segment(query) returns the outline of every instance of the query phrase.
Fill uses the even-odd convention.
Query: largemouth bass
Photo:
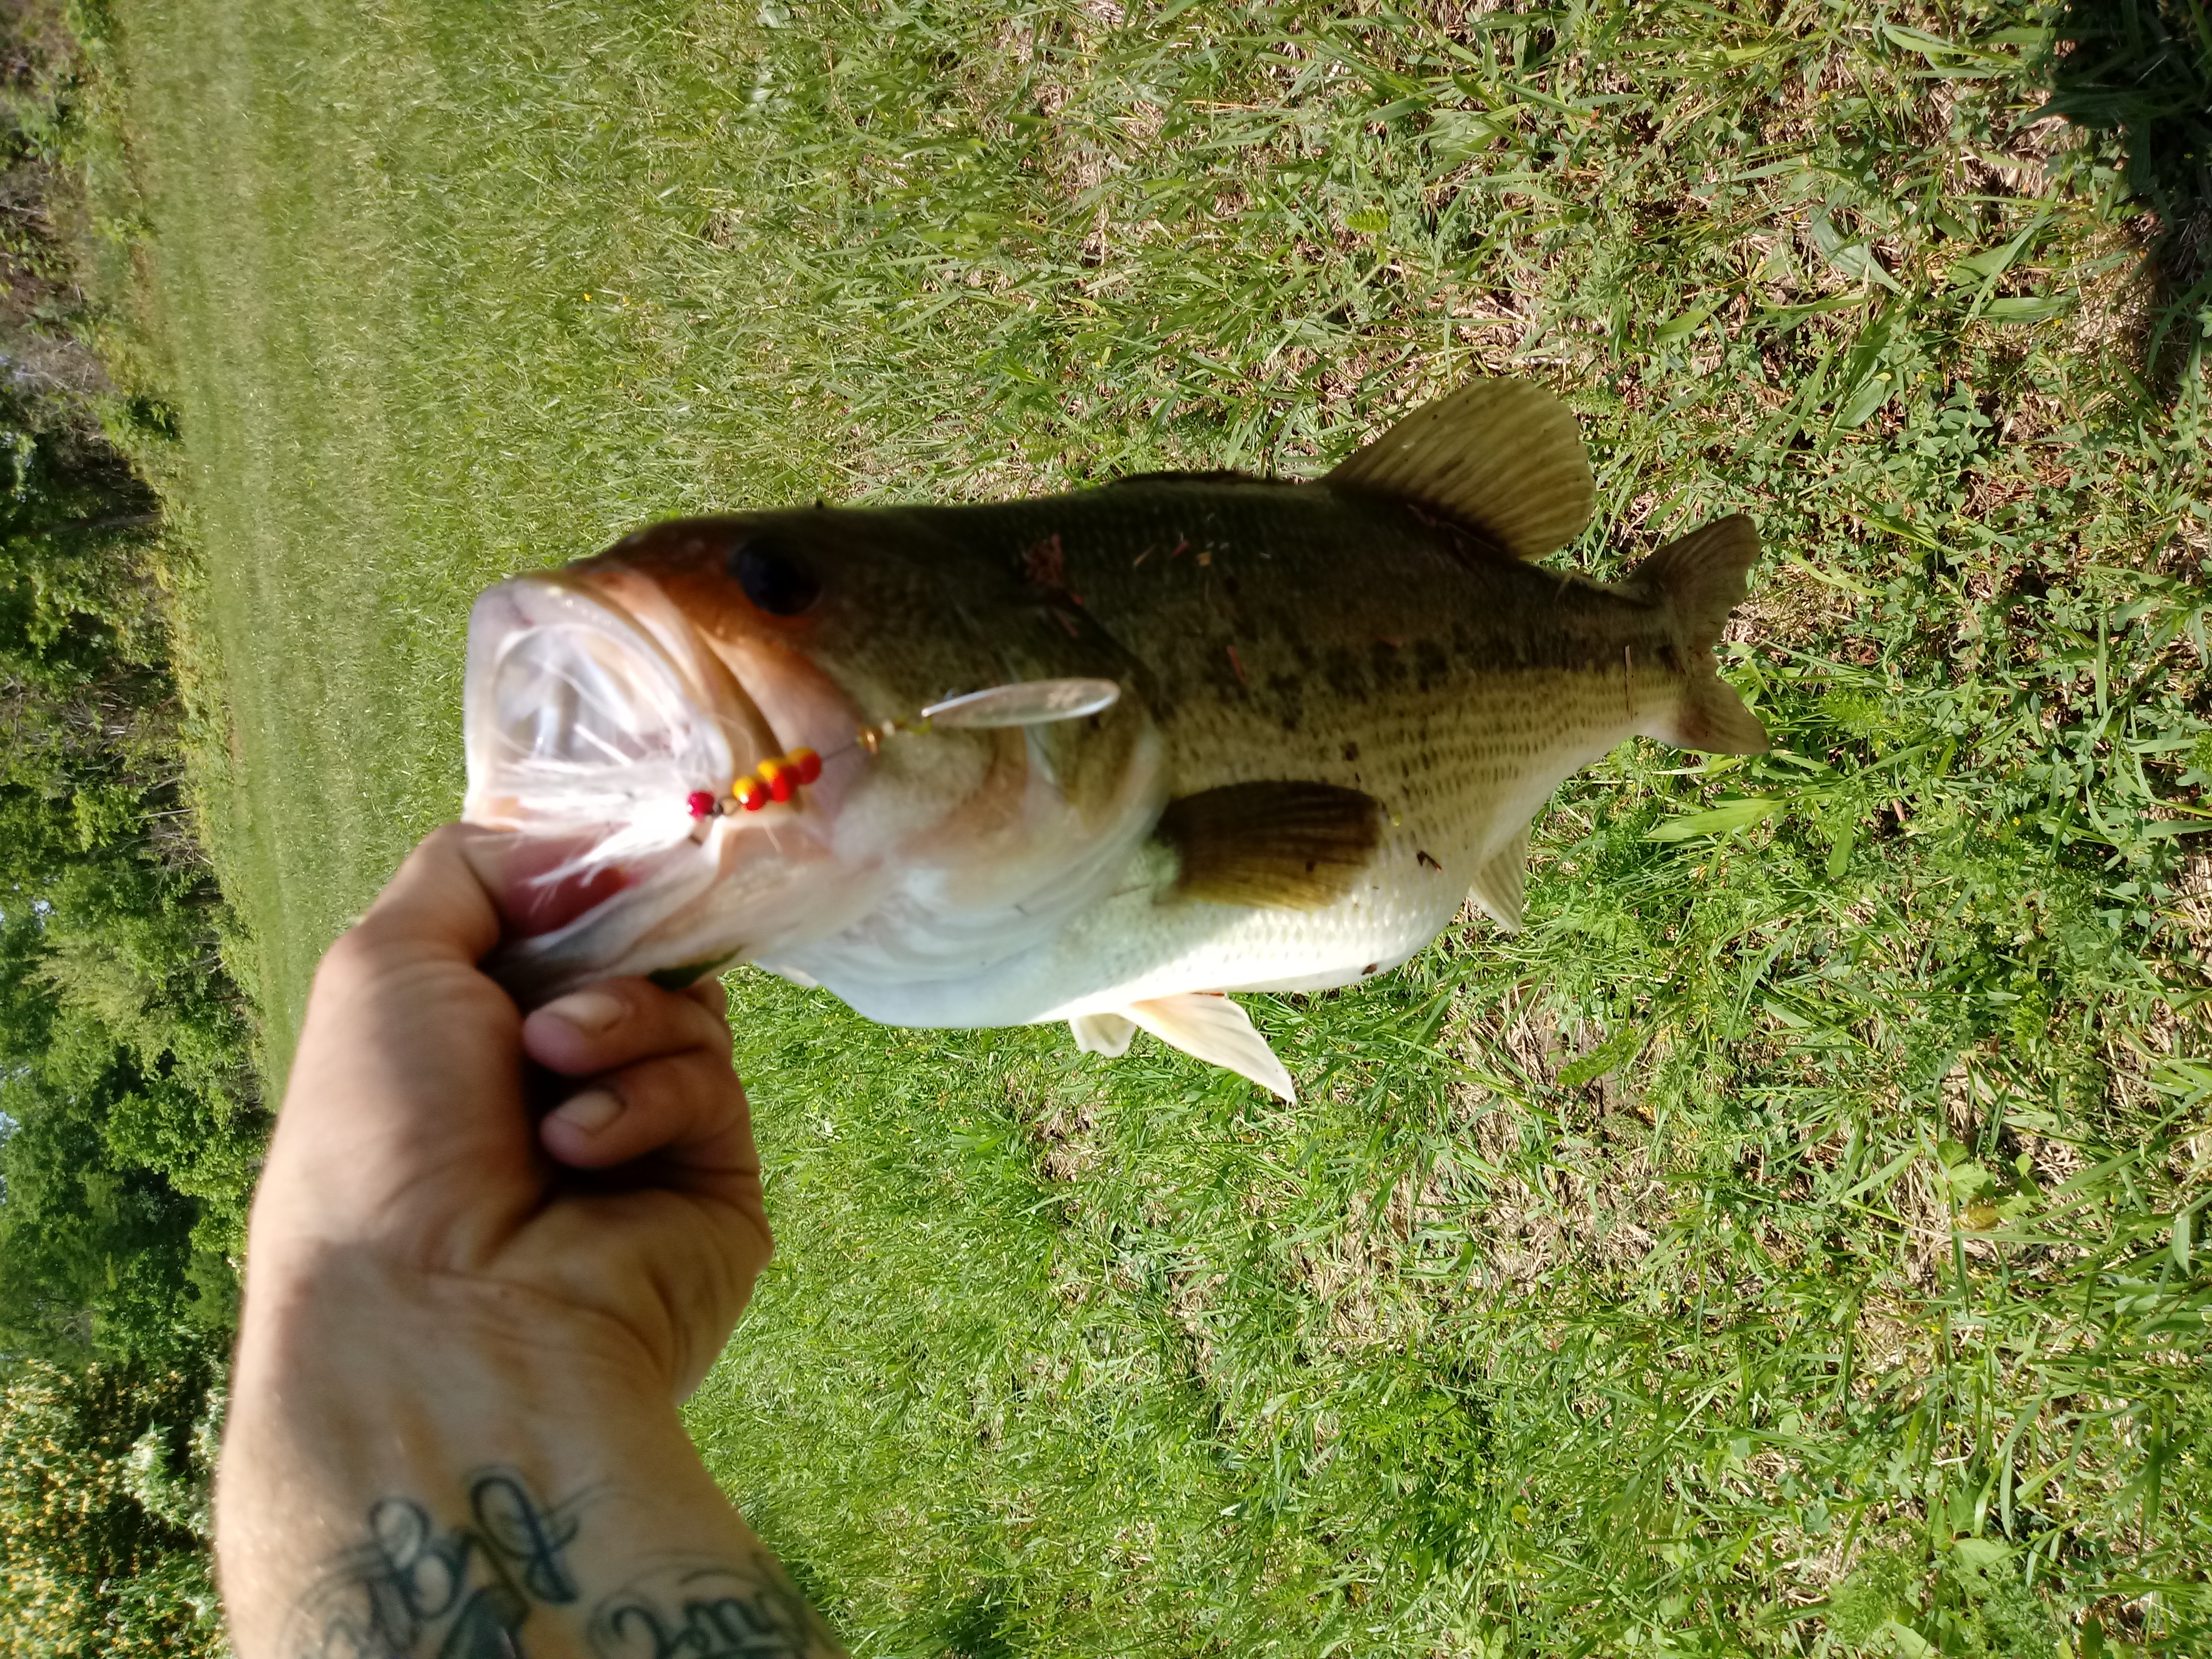
[[[489,589],[472,615],[465,695],[469,820],[518,832],[478,844],[509,929],[492,969],[526,1003],[617,973],[686,978],[741,960],[833,993],[868,1018],[905,1026],[987,1026],[1067,1020],[1081,1048],[1117,1055],[1140,1030],[1291,1097],[1290,1076],[1230,992],[1325,990],[1390,970],[1448,927],[1468,896],[1504,926],[1520,920],[1528,822],[1563,780],[1632,734],[1719,753],[1763,751],[1764,729],[1717,673],[1711,651],[1759,550],[1749,520],[1727,517],[1664,547],[1612,586],[1531,564],[1577,535],[1591,513],[1592,475],[1571,414],[1537,386],[1486,380],[1413,413],[1319,481],[1293,483],[1228,474],[1150,475],[1064,495],[991,505],[769,511],[659,523],[580,563]]]

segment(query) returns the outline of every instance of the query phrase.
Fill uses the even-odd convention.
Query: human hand
[[[544,1340],[599,1348],[627,1340],[663,1387],[679,1397],[696,1386],[726,1339],[771,1249],[745,1099],[732,1070],[722,993],[711,981],[679,994],[635,979],[605,981],[523,1017],[477,963],[498,939],[498,917],[463,854],[468,840],[490,833],[454,824],[434,833],[412,854],[360,923],[330,950],[319,973],[252,1222],[256,1281],[310,1279],[341,1256],[353,1274],[368,1260],[400,1281],[507,1306],[527,1297]],[[554,1074],[555,1089],[527,1087],[525,1058]],[[534,1121],[528,1094],[569,1096]]]
[[[241,1656],[525,1651],[605,1658],[712,1649],[733,1628],[749,1632],[747,1651],[800,1659],[841,1650],[708,1475],[673,1409],[720,1352],[770,1250],[757,1162],[717,988],[668,994],[641,980],[609,981],[525,1017],[476,963],[498,939],[498,919],[465,853],[480,830],[451,825],[426,840],[319,970],[287,1095],[250,1222],[246,1296],[216,1495],[216,1552],[234,1646]]]

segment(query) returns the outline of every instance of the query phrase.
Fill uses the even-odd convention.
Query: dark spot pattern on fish
[[[1368,678],[1353,653],[1348,647],[1339,647],[1330,650],[1323,659],[1322,672],[1330,690],[1340,699],[1354,702],[1365,701],[1370,690]]]
[[[1408,918],[1443,927],[1496,846],[1501,811],[1521,817],[1589,744],[1642,724],[1664,726],[1685,661],[1703,671],[1705,646],[1680,621],[1660,574],[1615,590],[1513,559],[1445,511],[1352,485],[1285,484],[1218,475],[1140,477],[1067,496],[984,505],[744,514],[669,527],[618,580],[665,580],[738,681],[768,660],[819,672],[831,739],[850,730],[827,690],[887,715],[983,684],[1109,677],[1124,694],[1109,711],[1009,736],[949,732],[866,774],[868,786],[929,834],[941,813],[988,886],[1015,793],[1049,832],[1121,823],[1152,838],[1137,875],[1106,867],[1098,882],[1155,900],[1133,933],[1149,962],[1180,961],[1231,936],[1210,907],[1237,904],[1327,916],[1326,922],[1277,924],[1219,947],[1267,961],[1208,983],[1275,979],[1271,951],[1304,952],[1336,984],[1374,947],[1402,957]],[[992,1024],[1027,1018],[1044,991],[1013,967],[979,994]],[[1121,956],[1085,953],[1055,969],[1052,1006],[1103,987],[1085,976],[1126,971]],[[781,537],[797,572],[727,568],[732,542]],[[1006,892],[1009,914],[1052,917],[1060,887]],[[778,620],[805,599],[807,574],[822,581],[821,605],[802,624]],[[1029,757],[1064,793],[1066,811],[1027,787]],[[929,989],[905,1013],[969,1011]]]
[[[1376,689],[1386,691],[1396,690],[1401,685],[1407,675],[1398,647],[1394,641],[1377,640],[1370,649],[1372,681]]]
[[[1424,639],[1416,642],[1413,650],[1414,670],[1419,690],[1425,694],[1447,679],[1449,671],[1449,661],[1444,651],[1432,640]]]

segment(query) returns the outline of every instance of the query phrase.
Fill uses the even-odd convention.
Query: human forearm
[[[718,987],[671,993],[640,980],[612,981],[525,1016],[477,965],[500,940],[500,921],[463,855],[474,832],[451,827],[429,837],[319,969],[249,1228],[246,1299],[216,1504],[217,1565],[240,1659],[797,1658],[838,1650],[705,1473],[674,1412],[727,1340],[771,1247],[757,1162]],[[547,1114],[532,1104],[553,1079],[567,1099]]]
[[[572,1312],[510,1287],[350,1264],[283,1284],[255,1283],[248,1300],[218,1496],[222,1570],[240,1659],[364,1659],[364,1656],[748,1656],[750,1659],[836,1653],[837,1646],[705,1473],[666,1397],[655,1397],[622,1331],[580,1324]]]

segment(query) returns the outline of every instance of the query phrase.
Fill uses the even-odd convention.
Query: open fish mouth
[[[464,818],[516,834],[487,869],[509,940],[553,946],[623,893],[642,922],[694,897],[733,862],[732,838],[764,829],[779,854],[824,833],[838,789],[810,790],[803,814],[790,787],[769,799],[764,783],[784,757],[854,726],[835,696],[793,696],[791,687],[747,686],[649,580],[624,570],[532,574],[497,585],[478,599],[470,624],[464,715],[468,785]]]
[[[894,902],[918,913],[999,896],[988,933],[1038,932],[1114,868],[1154,808],[1155,763],[1133,768],[1097,823],[1065,798],[1029,727],[1091,718],[1120,700],[1115,681],[1052,678],[957,690],[915,708],[866,712],[808,650],[771,627],[696,626],[680,599],[648,572],[605,557],[573,568],[517,578],[485,592],[471,613],[464,704],[468,822],[509,832],[471,843],[469,857],[500,909],[502,941],[485,966],[521,1003],[532,1006],[599,978],[648,972],[676,982],[737,960],[787,962]],[[963,962],[977,947],[962,935],[951,954]]]

